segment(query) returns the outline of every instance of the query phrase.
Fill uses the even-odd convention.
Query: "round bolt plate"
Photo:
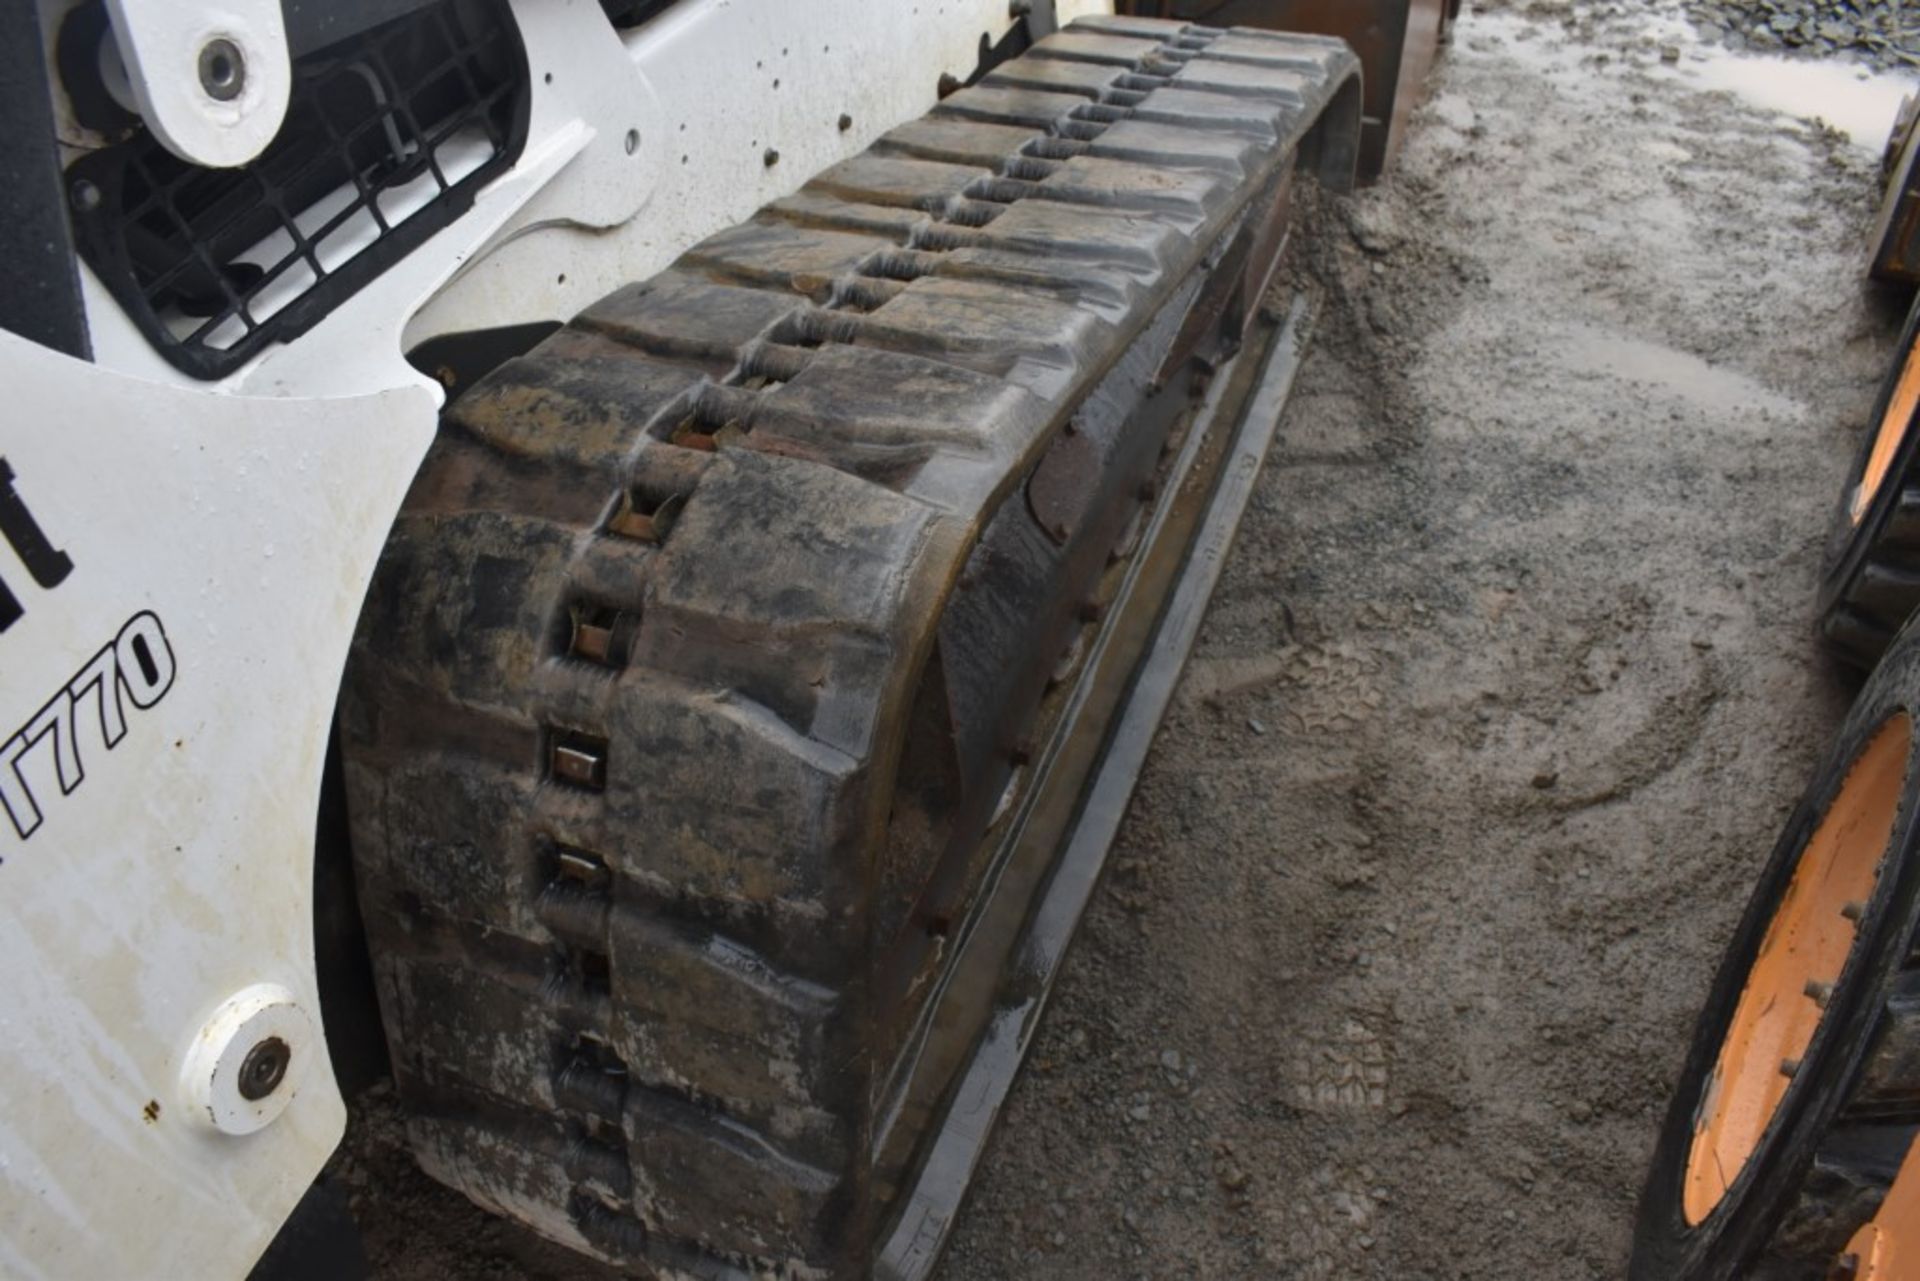
[[[320,1045],[314,1023],[291,992],[276,984],[255,984],[225,1000],[198,1032],[184,1065],[182,1083],[192,1116],[225,1133],[244,1136],[274,1121],[292,1101]]]

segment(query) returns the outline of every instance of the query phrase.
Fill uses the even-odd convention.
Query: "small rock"
[[[1182,1060],[1178,1051],[1174,1049],[1166,1049],[1159,1055],[1160,1064],[1169,1071],[1178,1072],[1182,1065]]]
[[[1249,717],[1246,723],[1249,730],[1258,736],[1264,736],[1267,731],[1267,729],[1263,722],[1255,718]]]
[[[1661,61],[1669,64],[1676,63],[1680,60],[1681,50],[1677,45],[1663,45],[1660,49]]]
[[[1543,790],[1551,789],[1557,784],[1558,778],[1557,771],[1544,770],[1535,774],[1531,780],[1531,786],[1536,789]]]
[[[1128,1109],[1127,1116],[1135,1122],[1147,1122],[1151,1116],[1151,1107],[1147,1104],[1141,1104]]]
[[[1448,127],[1461,133],[1469,133],[1477,123],[1477,114],[1467,100],[1457,94],[1442,93],[1432,100],[1431,109],[1435,118]]]
[[[1592,1108],[1585,1100],[1577,1100],[1569,1107],[1569,1114],[1574,1121],[1584,1123],[1592,1117]]]
[[[1346,220],[1349,232],[1356,244],[1367,253],[1376,255],[1388,253],[1395,240],[1388,211],[1380,208],[1356,203],[1346,211]]]

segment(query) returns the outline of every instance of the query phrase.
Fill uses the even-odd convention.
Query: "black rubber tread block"
[[[991,124],[1028,127],[1041,130],[1050,130],[1088,104],[1086,98],[1075,92],[1052,92],[984,83],[955,92],[933,109],[932,118],[960,118]]]
[[[836,346],[821,349],[794,378],[768,391],[753,418],[748,443],[752,448],[817,460],[945,511],[964,511],[994,497],[981,489],[982,460],[1024,456],[1048,425],[1052,414],[1044,400],[1009,382],[917,354],[855,350]],[[960,411],[929,424],[922,407],[932,403],[948,404]]]
[[[1163,53],[1168,46],[1160,36],[1143,34],[1138,36],[1069,28],[1049,35],[1037,43],[1028,57],[1040,59],[1062,59],[1131,69],[1144,60]]]
[[[990,72],[981,82],[990,87],[1028,90],[1051,94],[1078,94],[1088,101],[1098,100],[1105,92],[1118,87],[1116,83],[1130,71],[1130,63],[1108,64],[1041,57],[1019,59]]]
[[[863,1274],[874,1237],[870,1143],[896,1012],[873,1010],[874,970],[901,906],[874,902],[907,708],[974,540],[1160,310],[1190,303],[1202,259],[1284,167],[1327,103],[1351,90],[1356,63],[1320,42],[1257,41],[1260,53],[1187,73],[1223,34],[1172,22],[1070,29],[688,254],[657,277],[617,289],[524,357],[504,364],[452,407],[376,574],[343,691],[341,726],[358,873],[387,1032],[423,1163],[442,1180],[562,1241],[631,1267],[701,1276]]]
[[[535,796],[543,786],[534,769],[538,736],[530,730],[516,737],[524,752],[519,759],[481,763],[470,756],[451,772],[442,758],[420,756],[355,764],[366,772],[355,781],[355,793],[363,799],[354,834],[362,900],[369,915],[395,914],[402,928],[412,928],[416,916],[429,904],[435,918],[466,922],[522,937],[538,937],[537,895],[544,884],[539,868],[550,859],[505,861],[496,858],[491,843],[474,840],[393,841],[389,835],[404,820],[444,822],[446,831],[493,830],[500,842],[550,843],[549,823],[534,816]]]
[[[1920,770],[1910,764],[1886,857],[1858,925],[1861,938],[1825,1005],[1826,1014],[1796,1071],[1771,1128],[1713,1213],[1698,1225],[1685,1224],[1679,1206],[1698,1108],[1754,956],[1792,880],[1798,858],[1864,743],[1895,713],[1913,709],[1920,694],[1920,628],[1910,624],[1895,638],[1865,686],[1774,849],[1713,984],[1657,1148],[1640,1208],[1631,1274],[1637,1281],[1748,1278],[1824,1280],[1853,1231],[1873,1216],[1920,1128],[1920,860]]]
[[[942,212],[972,184],[994,176],[990,168],[915,158],[911,156],[867,152],[830,167],[807,185],[810,192],[853,203],[915,210],[927,213]]]
[[[1202,167],[1236,177],[1254,167],[1263,148],[1257,139],[1233,133],[1198,134],[1192,129],[1132,118],[1114,124],[1088,145],[1085,154],[1164,170]]]
[[[824,228],[806,228],[774,220],[744,223],[700,242],[683,256],[682,263],[700,267],[720,277],[762,288],[789,290],[822,305],[829,302],[833,283],[876,256],[897,248],[896,239],[879,235]]]
[[[482,1176],[465,1184],[474,1199],[503,1214],[539,1226],[543,1233],[577,1249],[645,1267],[656,1274],[747,1278],[780,1275],[772,1260],[815,1253],[845,1215],[825,1174],[766,1149],[749,1133],[692,1105],[663,1097],[633,1104],[624,1122],[650,1135],[644,1152],[636,1154],[627,1141],[602,1129],[592,1132],[549,1116],[428,1096],[408,1130],[423,1167],[438,1177],[472,1178],[464,1170],[476,1133],[492,1140]],[[741,1192],[733,1207],[721,1216],[679,1203],[674,1189],[692,1162],[715,1173],[724,1170]],[[623,1208],[637,1199],[655,1208],[644,1221]]]
[[[654,670],[676,673],[698,687],[729,690],[728,721],[751,723],[770,710],[782,725],[759,727],[778,740],[783,729],[794,738],[783,750],[802,751],[822,777],[866,756],[872,747],[873,703],[893,659],[885,649],[904,601],[897,567],[933,536],[933,513],[926,506],[831,468],[794,458],[735,449],[720,456],[686,506],[652,574],[653,594],[642,622],[635,661]],[[656,768],[644,750],[631,755],[641,774]],[[729,757],[702,756],[700,768]]]
[[[607,489],[618,485],[617,463],[636,426],[689,393],[706,378],[725,374],[738,357],[730,351],[725,361],[661,361],[608,336],[579,329],[562,329],[545,342],[536,353],[509,361],[492,379],[459,399],[446,416],[442,435],[470,435],[477,445],[470,469],[440,468],[433,477],[442,490],[434,495],[416,494],[414,506],[440,510],[499,510],[505,487],[536,500],[538,505],[516,504],[522,512],[565,524],[586,524],[596,520]]]
[[[1841,604],[1832,608],[1820,618],[1819,633],[1834,652],[1857,666],[1869,667],[1891,642],[1895,630],[1868,620],[1855,611]]]
[[[618,289],[577,316],[571,326],[602,334],[652,354],[695,362],[716,361],[724,368],[738,362],[741,346],[783,320],[809,308],[806,299],[774,291],[717,284],[696,271],[670,269],[648,280]],[[544,355],[550,350],[543,344],[539,354]]]
[[[1880,426],[1892,403],[1908,354],[1920,340],[1920,303],[1918,299],[1907,319],[1831,518],[1817,603],[1818,631],[1836,657],[1860,668],[1870,668],[1920,601],[1920,434],[1908,424],[1879,487],[1857,521],[1853,518],[1852,499],[1864,477]]]
[[[1218,93],[1203,86],[1188,88],[1176,78],[1172,86],[1153,90],[1132,110],[1128,119],[1149,123],[1227,132],[1269,146],[1276,142],[1276,129],[1271,111],[1263,100]],[[1292,90],[1275,96],[1283,101],[1292,100]]]
[[[1148,169],[1137,164],[1095,156],[1077,156],[1059,162],[1031,194],[1037,199],[1149,213],[1190,231],[1221,215],[1227,196],[1213,175]]]
[[[412,509],[403,512],[389,538],[388,570],[377,578],[363,607],[363,629],[381,628],[383,652],[380,663],[384,684],[433,690],[454,705],[446,710],[457,714],[492,708],[511,715],[518,701],[500,684],[502,670],[524,682],[542,657],[548,610],[532,589],[563,575],[582,529],[512,511],[471,509],[452,512]],[[468,467],[466,450],[449,450],[435,477],[418,488],[439,489],[438,478]],[[367,720],[404,720],[412,715],[402,705],[365,704]]]
[[[777,219],[805,226],[874,233],[904,244],[915,231],[931,224],[931,216],[923,211],[903,207],[844,201],[804,188],[798,193],[769,203],[757,215],[762,220]]]
[[[1899,562],[1887,557],[1872,557],[1864,562],[1857,573],[1849,595],[1850,605],[1892,630],[1897,630],[1915,601],[1920,599],[1920,567]]]
[[[1048,136],[1040,130],[1029,127],[985,123],[960,119],[923,118],[889,130],[876,141],[873,150],[881,154],[899,154],[992,172],[1030,143]]]
[[[1016,203],[985,227],[950,230],[928,247],[961,249],[974,247],[1043,258],[1050,253],[1082,270],[1101,269],[1145,283],[1157,280],[1169,258],[1175,256],[1180,241],[1173,229],[1160,227],[1148,219],[1108,213],[1035,198]]]
[[[1061,300],[995,286],[977,280],[924,277],[909,283],[883,308],[857,319],[852,328],[855,344],[926,356],[1016,384],[1046,399],[1055,399],[1085,365],[1088,356],[1113,341],[1113,326],[1091,312]]]
[[[594,954],[477,933],[457,942],[452,926],[428,924],[423,928],[444,944],[439,956],[416,956],[382,968],[383,997],[423,1030],[395,1070],[404,1083],[458,1081],[462,1089],[516,1106],[598,1113],[617,1123],[622,1118],[567,1088],[575,1058],[616,1065],[627,1087],[698,1104],[761,1136],[765,1148],[834,1165],[850,1157],[848,1133],[835,1118],[851,1102],[835,1063],[833,1005],[809,985],[742,977],[732,948],[713,941],[700,950],[677,945],[655,954],[637,950],[653,939],[621,934],[599,959],[615,967],[612,987],[578,972],[577,962]],[[725,994],[724,1008],[698,1005],[692,994],[648,991],[645,981],[653,975],[688,979],[707,995]],[[479,948],[493,960],[480,974],[466,972]],[[723,1025],[728,1013],[743,1021]]]

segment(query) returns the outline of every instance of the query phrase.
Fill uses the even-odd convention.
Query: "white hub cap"
[[[320,1043],[313,1022],[291,992],[276,984],[261,983],[247,987],[224,1001],[200,1030],[187,1056],[181,1080],[191,1114],[222,1132],[237,1135],[250,1134],[273,1122],[293,1099]]]

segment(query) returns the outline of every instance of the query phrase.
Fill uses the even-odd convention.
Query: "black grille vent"
[[[443,0],[406,17],[296,61],[289,113],[279,134],[261,157],[241,169],[209,170],[179,161],[145,130],[70,164],[66,174],[77,237],[85,259],[156,347],[173,365],[198,378],[221,378],[270,343],[295,338],[469,207],[478,188],[511,165],[525,139],[528,75],[518,34],[503,0]]]

